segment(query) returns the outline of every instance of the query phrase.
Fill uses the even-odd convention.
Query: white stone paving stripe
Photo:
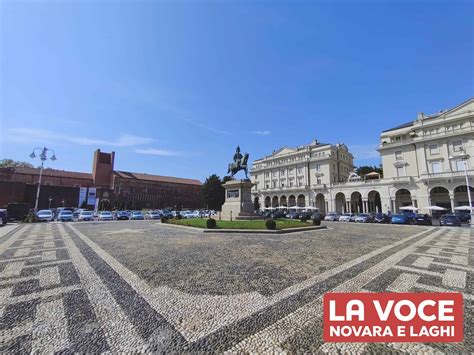
[[[16,242],[21,235],[28,230],[29,227],[17,227],[15,230],[14,234],[12,235],[5,241],[0,245],[0,254],[4,252],[7,249],[15,242]]]
[[[13,262],[9,264],[7,264],[3,271],[0,273],[0,277],[4,278],[17,276],[20,275],[21,271],[25,264],[25,261],[19,261],[17,262]]]
[[[52,289],[41,291],[19,296],[11,297],[5,300],[5,305],[13,304],[21,302],[25,302],[30,301],[36,299],[45,299],[49,297],[56,296],[60,296],[66,293],[81,289],[79,285],[74,285],[72,286],[60,287]]]
[[[398,292],[407,292],[411,290],[416,284],[420,276],[418,275],[406,273],[401,273],[397,278],[392,284],[387,287],[388,292],[389,291]]]
[[[50,261],[57,260],[57,258],[56,251],[54,250],[50,251],[47,251],[43,252],[42,256],[42,260],[45,261]]]
[[[31,252],[32,249],[28,247],[26,248],[18,249],[13,256],[13,257],[17,258],[20,257],[24,257],[28,256]]]
[[[60,277],[59,270],[58,266],[54,266],[52,267],[48,267],[42,268],[40,269],[39,282],[41,287],[48,287],[56,285],[59,285],[61,282]]]
[[[229,352],[258,352],[261,347],[261,340],[265,339],[266,350],[270,352],[278,352],[284,342],[289,338],[295,335],[301,330],[304,325],[319,322],[322,317],[322,296],[282,318],[263,330],[252,335],[229,350]],[[418,241],[395,253],[381,262],[363,272],[352,279],[345,282],[331,291],[335,292],[355,292],[359,291],[369,282],[379,276],[405,257],[410,254],[420,246],[430,241],[441,234],[443,230],[438,230],[429,234]],[[409,240],[424,233],[419,233],[409,238],[404,238],[403,243]],[[398,242],[387,247],[386,250],[390,249],[396,244],[402,244]]]
[[[36,316],[33,326],[32,332],[31,351],[33,354],[38,353],[54,353],[66,350],[69,346],[67,321],[64,310],[63,299],[58,299],[52,301],[39,303],[37,307]]]
[[[412,265],[415,267],[428,268],[429,268],[430,264],[434,261],[434,258],[432,257],[428,257],[420,256],[422,257],[418,257]]]
[[[466,279],[467,273],[464,271],[455,270],[451,269],[447,269],[445,273],[442,278],[442,282],[444,286],[450,287],[454,287],[462,289],[464,289],[466,285]]]
[[[94,312],[101,325],[105,328],[104,333],[111,352],[130,352],[143,346],[146,342],[138,333],[135,326],[131,323],[126,315],[114,299],[107,288],[83,256],[75,244],[70,238],[63,226],[59,224],[58,228],[71,257],[72,262],[78,273],[83,287],[94,309]]]

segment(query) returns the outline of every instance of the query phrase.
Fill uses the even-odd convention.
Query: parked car
[[[49,222],[54,220],[54,215],[52,211],[53,210],[41,210],[36,213],[37,221],[47,221]]]
[[[64,209],[60,211],[58,215],[57,220],[62,222],[69,221],[74,221],[74,217],[72,211]]]
[[[289,219],[299,219],[299,213],[297,212],[290,212],[288,213],[287,213],[285,217]]]
[[[356,215],[353,213],[344,213],[339,217],[339,221],[342,222],[350,222],[355,221]]]
[[[100,211],[98,215],[98,220],[101,221],[112,221],[113,219],[113,214],[109,211]]]
[[[440,220],[440,226],[461,226],[461,222],[458,217],[454,214],[446,214],[442,216]]]
[[[93,212],[92,211],[82,210],[79,214],[77,218],[78,221],[90,221],[94,220]]]
[[[326,221],[338,221],[340,216],[338,213],[331,212],[327,214],[324,219]]]
[[[1,209],[0,212],[0,225],[6,225],[8,222],[8,215],[7,210],[3,209]]]
[[[374,217],[370,214],[365,213],[361,213],[355,218],[355,222],[358,223],[371,223],[374,221]]]
[[[383,213],[377,213],[374,217],[374,223],[381,223],[385,224],[386,223],[390,223],[391,219],[387,214]]]
[[[391,223],[394,224],[414,224],[415,222],[414,218],[412,217],[408,214],[396,214],[391,217]]]
[[[157,220],[161,218],[159,212],[155,211],[149,211],[145,213],[144,218],[150,220]]]
[[[469,212],[456,212],[455,214],[462,223],[467,223],[471,221],[471,216]]]
[[[415,217],[415,224],[420,225],[432,225],[432,219],[430,215],[426,214],[417,214]]]
[[[274,210],[276,211],[272,211],[270,217],[274,219],[284,218],[286,217],[286,213],[282,210]],[[301,213],[300,216],[299,218],[301,218]]]
[[[172,218],[173,216],[172,212],[167,209],[162,209],[161,212],[162,216],[169,217],[167,218]]]
[[[311,218],[312,219],[319,218],[317,219],[323,220],[324,220],[324,219],[326,215],[325,213],[317,211],[317,212],[312,213]]]
[[[144,216],[142,212],[140,211],[132,211],[130,216],[130,220],[144,220]]]
[[[200,216],[200,212],[198,211],[189,211],[187,214],[187,218],[199,218]]]
[[[116,219],[119,220],[129,220],[130,216],[128,212],[126,211],[117,211],[116,214]]]

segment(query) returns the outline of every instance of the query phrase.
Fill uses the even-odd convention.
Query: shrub
[[[275,230],[276,228],[276,224],[275,220],[271,219],[267,219],[265,222],[266,228],[270,230]]]
[[[308,218],[307,216],[302,216],[300,219],[301,222],[307,222]]]
[[[312,221],[314,225],[319,226],[321,223],[321,219],[317,217],[316,217],[312,219]]]
[[[216,220],[212,218],[209,218],[208,220],[207,218],[206,225],[208,229],[212,229],[216,228]]]
[[[164,223],[168,223],[169,220],[168,217],[164,216],[162,217],[161,218],[161,222]]]

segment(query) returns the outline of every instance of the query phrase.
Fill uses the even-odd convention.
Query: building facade
[[[327,156],[319,162],[310,153],[317,145],[310,145],[295,149],[283,148],[271,155],[255,161],[251,173],[253,181],[256,185],[253,190],[253,198],[263,207],[288,206],[314,206],[325,212],[397,212],[401,206],[414,206],[427,213],[427,207],[435,205],[453,211],[455,207],[469,205],[468,198],[465,168],[469,179],[474,176],[474,146],[474,97],[453,108],[431,115],[419,114],[415,120],[381,133],[379,150],[383,168],[383,178],[364,178],[352,173],[352,156],[344,145],[322,145],[319,149],[324,150]],[[309,167],[298,190],[286,185],[272,184],[273,179],[267,179],[284,166],[281,157],[305,151],[301,165]],[[314,165],[319,163],[323,170],[318,172]],[[351,157],[346,161],[342,159],[344,155]],[[338,162],[343,170],[337,170]],[[470,182],[469,190],[474,191]],[[351,169],[347,174],[345,168]]]
[[[122,209],[162,208],[169,207],[180,209],[185,208],[199,208],[203,206],[202,195],[202,184],[198,180],[114,170],[115,152],[107,153],[96,150],[93,158],[92,173],[86,173],[49,169],[43,169],[42,180],[39,201],[39,209],[62,206],[75,207],[81,207],[81,191],[85,191],[83,197],[93,195],[93,200],[88,197],[84,200],[88,208],[94,208],[95,197],[107,203],[108,207]],[[40,169],[23,167],[0,168],[0,208],[14,202],[28,203],[34,206]]]

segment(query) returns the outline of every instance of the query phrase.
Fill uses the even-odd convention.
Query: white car
[[[355,220],[356,216],[354,213],[344,213],[339,217],[339,221],[342,222],[351,222]]]
[[[112,221],[113,219],[113,214],[111,212],[107,211],[103,211],[99,213],[98,218],[99,221]]]
[[[186,219],[187,218],[199,218],[200,216],[200,212],[198,211],[192,211],[188,212]]]
[[[94,220],[94,216],[92,211],[82,210],[79,215],[78,217],[78,221],[90,221]]]
[[[326,215],[324,219],[326,221],[338,221],[340,216],[336,213],[330,213]]]
[[[61,210],[58,215],[57,217],[57,221],[65,222],[68,221],[74,221],[74,217],[72,211],[68,210]]]
[[[38,221],[47,221],[49,222],[54,220],[54,215],[52,211],[50,210],[42,210],[38,211],[36,216]]]

